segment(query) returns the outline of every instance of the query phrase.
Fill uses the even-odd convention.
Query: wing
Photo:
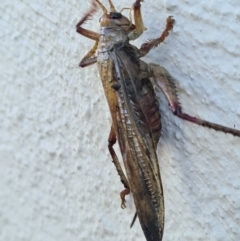
[[[154,240],[162,240],[164,221],[164,207],[163,194],[159,168],[156,152],[156,144],[159,138],[161,126],[160,121],[160,115],[158,110],[158,106],[152,86],[148,78],[147,65],[142,61],[138,59],[133,48],[128,44],[121,44],[114,46],[114,50],[110,52],[110,57],[113,61],[114,65],[115,78],[117,79],[117,83],[113,87],[118,94],[121,103],[118,105],[122,108],[121,127],[118,131],[118,140],[123,157],[126,171],[133,196],[138,216],[147,241]]]

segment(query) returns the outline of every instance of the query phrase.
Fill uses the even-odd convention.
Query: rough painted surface
[[[127,200],[127,209],[122,211],[118,194],[122,188],[107,149],[107,140],[111,122],[96,66],[92,66],[85,69],[78,68],[79,61],[94,43],[75,33],[75,25],[89,6],[88,1],[84,1],[84,5],[79,1],[18,1],[12,2],[4,0],[1,2],[0,89],[0,133],[0,241],[44,241],[145,240],[138,221],[132,230],[128,228],[135,211],[131,196]],[[146,1],[142,4],[143,18],[148,29],[135,43],[138,46],[149,38],[157,36],[163,29],[167,15],[173,15],[176,20],[175,26],[166,42],[146,57],[145,61],[158,63],[168,69],[177,82],[179,89],[179,97],[186,112],[215,122],[240,129],[240,70],[239,66],[240,46],[240,0],[221,1],[215,0],[199,3],[193,1],[159,0]],[[163,241],[208,240],[215,241],[240,240],[240,139],[193,125],[178,119],[171,114],[163,97],[159,94],[163,119],[162,139],[159,144],[158,153],[165,195],[166,219]],[[98,28],[99,11],[97,16],[86,25],[93,30]],[[115,4],[117,9],[127,6],[133,1],[124,0]]]

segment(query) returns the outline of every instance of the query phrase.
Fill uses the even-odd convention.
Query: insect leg
[[[132,9],[134,13],[134,20],[135,26],[134,30],[129,33],[128,36],[130,40],[134,40],[138,38],[146,29],[144,26],[141,13],[141,6],[140,2],[142,2],[142,0],[136,0],[132,7],[130,9],[130,22],[131,20],[131,13]],[[123,8],[126,9],[128,8]]]
[[[165,68],[155,64],[149,64],[150,70],[151,73],[155,83],[161,89],[168,101],[170,107],[174,115],[178,116],[178,117],[198,125],[209,128],[226,133],[232,134],[232,135],[240,137],[240,130],[238,130],[224,126],[213,123],[196,117],[191,116],[185,113],[183,113],[179,102],[178,99],[177,93],[177,89],[173,79]]]
[[[84,67],[88,66],[97,62],[97,57],[92,57],[95,53],[98,45],[98,41],[96,41],[94,45],[90,51],[85,55],[79,64],[80,67]]]
[[[173,16],[169,16],[166,21],[166,25],[165,29],[162,33],[162,34],[159,38],[153,39],[148,42],[142,44],[140,48],[140,53],[141,51],[142,56],[146,55],[151,49],[156,47],[165,40],[165,38],[169,35],[169,31],[172,30],[173,26],[175,20],[171,17]]]
[[[136,0],[136,1],[133,5],[134,16],[134,20],[136,28],[135,30],[137,33],[139,37],[143,32],[145,29],[142,18],[141,11],[141,6],[140,2],[143,0]]]
[[[121,200],[122,200],[121,207],[121,208],[125,208],[126,207],[125,202],[126,204],[125,197],[126,195],[130,193],[130,189],[129,186],[128,181],[123,171],[117,156],[113,148],[113,146],[116,142],[116,135],[114,130],[112,126],[111,129],[108,140],[108,148],[111,155],[112,159],[117,171],[119,176],[120,176],[120,179],[123,184],[125,188],[120,194]]]
[[[92,1],[92,6],[91,8],[83,17],[77,24],[76,27],[76,31],[80,34],[88,38],[92,39],[96,41],[98,41],[100,35],[97,33],[90,30],[85,29],[80,26],[85,22],[95,13],[97,9],[97,5],[95,1]]]

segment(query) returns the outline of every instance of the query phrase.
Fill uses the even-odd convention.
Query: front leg
[[[174,115],[178,116],[180,118],[201,126],[210,128],[219,131],[226,133],[232,134],[232,135],[240,137],[240,131],[235,129],[216,124],[196,117],[191,116],[185,113],[183,113],[179,102],[178,99],[177,93],[177,89],[173,79],[165,68],[155,64],[149,64],[149,71],[151,74],[154,80],[154,84],[159,87],[164,94]]]
[[[99,34],[90,30],[85,29],[80,26],[85,22],[95,13],[97,9],[97,5],[95,1],[92,1],[92,5],[90,9],[84,16],[77,24],[76,27],[76,31],[80,34],[84,36],[93,40],[98,41],[99,39],[100,34],[99,36]]]
[[[142,0],[135,0],[137,1],[133,4],[134,16],[134,20],[136,28],[135,30],[137,33],[139,37],[142,33],[143,33],[145,29],[142,18],[141,11],[141,6],[140,2],[142,2]]]
[[[134,21],[135,25],[135,29],[131,32],[130,32],[128,36],[130,40],[134,40],[138,38],[146,29],[144,26],[141,13],[141,5],[140,3],[144,0],[136,0],[136,1],[133,5],[131,9],[132,10],[133,8]],[[130,19],[131,21],[131,18]]]

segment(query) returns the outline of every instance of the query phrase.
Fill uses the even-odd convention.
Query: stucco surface
[[[2,0],[0,8],[1,14],[0,23],[1,35],[0,54],[0,232],[0,241],[89,241],[98,240],[104,241],[145,240],[138,221],[131,230],[129,226],[135,211],[131,195],[127,199],[127,209],[121,210],[119,192],[123,189],[108,152],[107,141],[111,123],[110,116],[96,66],[80,69],[77,63],[95,43],[75,33],[75,25],[90,6],[90,1],[58,1],[54,0],[14,1]],[[174,28],[165,42],[144,58],[148,62],[152,62],[165,66],[176,80],[183,109],[187,113],[240,130],[240,0],[179,1],[173,0],[146,0],[142,5],[143,19],[148,30],[134,43],[138,46],[148,39],[158,36],[164,28],[166,16],[173,15],[176,21]],[[162,137],[158,146],[158,154],[163,184],[166,210],[164,241],[235,241],[240,239],[240,138],[206,129],[181,120],[172,115],[162,94],[158,93],[163,124]],[[98,20],[102,11],[98,12],[85,26],[99,32]],[[131,5],[133,1],[114,1],[117,9]],[[102,2],[107,6],[107,1]]]

